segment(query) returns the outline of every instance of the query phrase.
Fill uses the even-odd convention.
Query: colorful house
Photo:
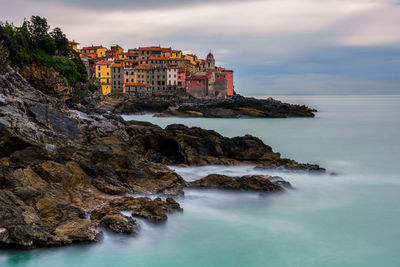
[[[195,77],[197,76],[186,77],[186,91],[190,94],[195,97],[202,98],[208,96],[208,80],[207,76],[201,76]]]
[[[154,68],[150,66],[136,66],[135,69],[137,80],[138,83],[149,84],[151,83],[151,75],[152,71]]]
[[[186,86],[186,68],[182,67],[178,69],[178,87],[181,88],[185,88]]]
[[[89,47],[84,47],[81,49],[81,53],[82,55],[87,54],[97,54],[95,55],[99,58],[107,56],[106,55],[107,48],[100,46],[87,46]]]
[[[75,51],[79,53],[80,51],[77,46],[81,43],[79,43],[74,41],[68,41],[68,46],[74,50]]]
[[[125,68],[124,71],[124,83],[137,83],[137,73],[134,68]]]
[[[98,78],[101,85],[103,95],[106,95],[111,93],[111,65],[115,63],[112,61],[100,61],[95,64],[95,68],[96,78]]]
[[[179,68],[175,66],[169,66],[167,69],[167,86],[170,87],[175,87],[175,89],[178,85],[178,79],[179,73],[178,75],[179,69]]]
[[[124,69],[122,64],[118,64],[114,63],[115,64],[111,64],[111,93],[115,94],[119,94],[123,93],[124,75]]]

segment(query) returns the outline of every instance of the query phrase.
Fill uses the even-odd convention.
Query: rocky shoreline
[[[255,117],[264,118],[277,118],[300,117],[314,117],[316,110],[303,105],[287,104],[272,98],[264,99],[259,99],[237,95],[223,99],[195,99],[188,94],[182,93],[177,95],[167,97],[137,98],[133,98],[126,96],[113,95],[98,97],[88,97],[84,99],[74,100],[67,101],[70,107],[86,113],[96,113],[101,114],[107,112],[114,114],[126,115],[133,114],[154,113],[155,116],[164,117],[174,116],[179,117],[196,117],[219,118]]]
[[[166,165],[200,166],[205,165],[229,165],[250,164],[265,168],[283,168],[310,171],[325,171],[317,165],[304,164],[288,159],[284,159],[258,138],[248,135],[242,137],[226,138],[214,131],[180,125],[171,125],[163,129],[148,122],[126,121],[110,112],[96,113],[87,113],[70,108],[58,98],[46,95],[35,89],[15,71],[9,69],[8,73],[0,77],[0,248],[30,248],[65,245],[82,242],[95,242],[101,239],[103,228],[119,233],[136,234],[140,227],[135,217],[158,223],[166,221],[169,213],[183,210],[173,197],[182,195],[185,187],[216,188],[234,190],[279,191],[289,185],[283,181],[269,176],[236,178],[226,177],[208,177],[189,183]],[[126,216],[120,211],[130,211],[133,216]],[[155,199],[149,198],[155,194],[163,196]],[[149,197],[134,197],[139,194]]]
[[[168,116],[187,117],[227,118],[249,117],[272,118],[304,117],[314,117],[316,110],[303,105],[295,105],[281,102],[272,98],[271,97],[265,100],[246,97],[238,95],[230,98],[224,99],[207,100],[200,103],[185,103],[175,106],[171,106],[162,112],[155,115],[162,117]]]

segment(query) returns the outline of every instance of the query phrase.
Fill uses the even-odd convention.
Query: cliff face
[[[182,193],[186,183],[182,178],[164,164],[204,165],[209,164],[255,164],[268,167],[284,167],[302,169],[322,170],[317,165],[300,164],[292,160],[283,159],[260,140],[251,136],[226,138],[213,131],[206,131],[199,128],[188,128],[182,125],[172,125],[164,129],[146,122],[125,122],[121,117],[106,113],[99,115],[89,114],[67,108],[60,99],[49,96],[34,88],[16,72],[10,70],[6,75],[0,75],[0,246],[27,248],[70,244],[74,242],[91,242],[99,240],[101,236],[101,228],[107,228],[115,232],[133,234],[138,230],[138,224],[132,217],[123,215],[120,210],[131,210],[133,215],[157,222],[165,221],[169,212],[181,210],[178,203],[172,198],[165,199],[135,198],[131,194],[161,194],[173,196]],[[259,186],[259,188],[272,188],[269,182],[257,179],[257,183],[265,183],[268,187]]]
[[[41,91],[46,94],[60,94],[67,93],[71,92],[72,88],[68,84],[67,79],[63,77],[57,72],[53,69],[41,64],[33,63],[24,67],[24,71],[23,69],[22,75],[33,87]]]

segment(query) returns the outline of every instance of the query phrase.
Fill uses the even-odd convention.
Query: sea
[[[291,103],[304,104],[317,109],[316,118],[289,118],[285,119],[253,118],[160,118],[147,115],[124,116],[124,119],[149,121],[162,127],[176,123],[211,129],[230,137],[250,134],[260,138],[283,156],[302,162],[319,164],[327,169],[327,174],[313,174],[255,170],[253,166],[209,166],[188,168],[169,166],[187,180],[195,180],[212,173],[240,176],[251,174],[264,174],[279,175],[292,184],[293,188],[280,194],[265,195],[251,192],[231,192],[215,190],[185,190],[185,196],[177,199],[183,208],[184,212],[171,214],[165,224],[159,225],[147,223],[141,220],[141,229],[138,235],[133,237],[105,232],[103,240],[96,244],[29,250],[0,250],[0,267],[27,266],[31,267],[82,266],[98,267],[143,266],[274,266],[314,267],[347,266],[400,267],[400,95],[370,96],[274,96],[279,100]]]

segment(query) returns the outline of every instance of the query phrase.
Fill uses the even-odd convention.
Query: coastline
[[[1,141],[1,180],[0,209],[6,211],[1,215],[0,242],[2,247],[29,248],[67,245],[76,243],[99,242],[104,228],[119,233],[134,235],[139,231],[139,225],[134,216],[158,223],[166,221],[169,213],[181,211],[181,206],[171,197],[181,195],[188,185],[181,176],[169,169],[167,165],[195,166],[252,164],[270,168],[324,172],[318,165],[306,164],[283,158],[259,139],[250,135],[230,138],[224,137],[216,132],[195,127],[190,128],[183,125],[170,125],[164,129],[147,122],[125,121],[120,117],[107,112],[100,114],[88,114],[68,108],[59,99],[48,96],[33,88],[16,72],[12,71],[0,77],[1,101],[0,107],[2,134]],[[220,184],[211,183],[207,180],[205,187],[266,192],[284,190],[283,180],[265,176],[239,178],[223,177]],[[162,195],[166,198],[135,197],[131,194]],[[132,216],[126,216],[121,211],[132,211]],[[225,188],[226,181],[232,181],[232,187]]]

